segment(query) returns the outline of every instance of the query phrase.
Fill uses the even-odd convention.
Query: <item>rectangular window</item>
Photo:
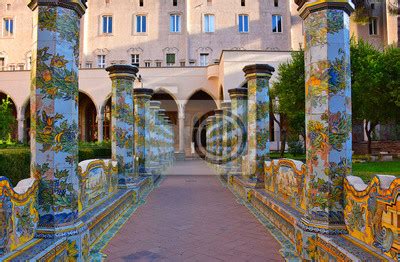
[[[175,54],[166,54],[166,60],[167,66],[173,66],[175,63]]]
[[[273,15],[272,18],[272,32],[276,33],[281,32],[282,32],[282,16],[278,15]]]
[[[274,7],[278,7],[279,5],[279,0],[274,0]]]
[[[112,28],[113,24],[113,20],[112,16],[102,16],[102,33],[105,34],[111,34],[113,29]]]
[[[131,54],[131,65],[139,66],[140,61],[139,58],[139,54]]]
[[[24,64],[19,64],[18,66],[18,70],[24,70]]]
[[[186,65],[184,61],[181,61],[180,64],[181,67],[185,67]]]
[[[204,32],[208,32],[208,33],[216,31],[215,30],[215,16],[211,14],[207,14],[205,15],[204,16]]]
[[[13,36],[14,30],[14,23],[12,18],[4,18],[3,21],[3,36],[4,36],[8,37]]]
[[[245,0],[241,0],[241,6],[245,6]]]
[[[245,33],[249,32],[249,16],[247,15],[239,15],[239,32],[244,33]]]
[[[173,0],[173,6],[177,6],[177,0]]]
[[[207,5],[210,5],[208,6],[212,5],[212,0],[207,0]]]
[[[92,68],[92,63],[90,62],[86,62],[85,65],[86,68]]]
[[[156,67],[161,67],[161,62],[159,61],[156,62]]]
[[[106,64],[106,62],[105,55],[98,55],[97,58],[97,66],[100,68],[105,68]]]
[[[144,0],[139,0],[139,6],[142,7],[144,6]]]
[[[9,68],[10,71],[15,71],[16,70],[16,66],[14,65],[10,65]]]
[[[369,21],[369,34],[372,35],[378,35],[378,29],[377,18],[370,18]]]
[[[137,15],[136,18],[136,32],[139,33],[145,33],[147,30],[147,23],[146,19],[147,20],[146,16],[142,15]]]
[[[209,54],[207,53],[204,53],[200,54],[200,66],[207,66],[208,64],[208,58]]]
[[[181,32],[181,17],[180,15],[172,14],[174,15],[170,15],[170,32],[175,32],[173,33]]]
[[[151,62],[146,61],[145,63],[145,67],[150,67],[151,66]]]

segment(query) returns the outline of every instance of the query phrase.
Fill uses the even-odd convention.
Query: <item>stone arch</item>
[[[78,105],[79,113],[79,131],[80,129],[79,138],[81,141],[85,141],[92,142],[97,140],[97,109],[95,104],[92,98],[87,94],[85,92],[79,91],[79,107]]]
[[[201,91],[205,93],[212,98],[214,102],[218,105],[218,104],[219,103],[215,102],[219,100],[211,93],[207,90],[203,88],[197,88],[199,89],[195,89],[188,97],[187,95],[186,102],[190,100],[193,96],[194,95],[199,92]]]
[[[200,147],[205,147],[206,143],[205,130],[199,129],[202,125],[202,122],[210,115],[212,115],[214,110],[218,108],[217,105],[216,100],[207,92],[205,90],[199,89],[192,94],[189,98],[186,103],[185,110],[185,144],[186,145],[185,152],[190,155],[201,156],[201,152]],[[200,141],[198,141],[197,136],[197,132],[201,132],[200,137]]]

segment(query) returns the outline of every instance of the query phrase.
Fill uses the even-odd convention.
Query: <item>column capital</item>
[[[327,9],[342,10],[348,14],[349,16],[354,10],[354,4],[349,0],[295,0],[295,2],[298,6],[298,8],[299,14],[302,19],[306,19],[310,13]]]
[[[133,95],[136,97],[141,96],[146,97],[146,96],[150,98],[152,95],[154,91],[152,89],[144,88],[137,88],[133,89]]]
[[[254,77],[265,77],[270,78],[275,70],[274,67],[271,66],[267,64],[251,64],[253,65],[248,65],[243,68],[243,70],[245,74],[246,79],[250,79]]]
[[[232,89],[229,89],[228,92],[231,98],[232,101],[232,98],[239,97],[247,97],[247,92],[248,92],[247,88],[236,88]]]
[[[128,65],[113,65],[106,68],[106,71],[109,72],[109,75],[112,80],[117,79],[124,79],[133,80],[136,78],[136,74],[137,74],[139,70],[138,69],[136,66]]]
[[[226,102],[222,102],[221,105],[221,109],[224,110],[231,110],[231,102],[229,101],[224,101]]]
[[[28,3],[28,7],[33,11],[39,6],[60,7],[61,7],[73,10],[81,17],[83,16],[87,8],[86,4],[87,0],[32,0]]]

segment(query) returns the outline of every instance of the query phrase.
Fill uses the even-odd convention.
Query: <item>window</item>
[[[181,16],[176,14],[172,14],[174,15],[170,15],[170,32],[175,32],[173,33],[181,32]]]
[[[207,5],[212,5],[212,0],[207,0]]]
[[[378,33],[378,29],[377,18],[370,18],[369,21],[369,34],[372,35],[377,35]]]
[[[245,6],[245,0],[241,0],[241,6]]]
[[[3,71],[4,70],[5,62],[5,58],[4,57],[0,57],[0,71]]]
[[[282,32],[282,16],[278,15],[273,15],[272,18],[272,32],[276,33],[281,32]]]
[[[139,0],[139,6],[142,7],[144,6],[144,0]]]
[[[175,63],[175,54],[166,54],[166,60],[167,66],[173,66]]]
[[[15,71],[16,70],[16,66],[14,65],[10,65],[9,68],[10,71]]]
[[[24,70],[24,64],[18,64],[18,70]]]
[[[156,61],[156,67],[161,67],[161,62],[160,61]]]
[[[215,30],[215,16],[211,14],[207,14],[205,15],[204,16],[204,32],[208,32],[208,33],[216,31]]]
[[[86,62],[85,65],[86,68],[92,68],[92,63],[90,62]]]
[[[372,4],[370,5],[372,10],[376,9],[375,8],[375,4],[374,3],[370,3]]]
[[[180,64],[181,67],[185,67],[186,66],[185,61],[181,61]]]
[[[140,62],[139,58],[139,54],[131,54],[131,65],[139,66],[139,60]]]
[[[177,6],[177,0],[173,0],[173,6]]]
[[[13,35],[14,31],[14,26],[13,19],[11,18],[4,18],[3,21],[3,36],[9,37]]]
[[[239,32],[241,33],[245,33],[249,32],[249,16],[247,15],[239,15]]]
[[[32,65],[32,58],[30,55],[28,58],[27,66],[27,70],[30,70]]]
[[[274,7],[278,7],[279,5],[279,0],[274,0]]]
[[[145,63],[145,67],[151,67],[151,62],[147,61]]]
[[[208,58],[209,54],[207,53],[204,53],[200,54],[200,66],[207,66],[208,64]]]
[[[139,33],[145,33],[147,30],[147,21],[146,16],[142,15],[137,15],[136,18],[136,32]]]
[[[97,58],[97,66],[100,68],[105,68],[106,64],[105,55],[98,55]]]
[[[112,16],[102,16],[102,33],[105,34],[111,34],[112,32],[112,27],[113,21]]]
[[[11,10],[11,4],[7,4],[6,7],[7,12],[8,11]]]

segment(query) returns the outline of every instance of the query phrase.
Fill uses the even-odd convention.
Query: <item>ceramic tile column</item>
[[[150,101],[150,113],[151,117],[149,126],[150,128],[150,155],[149,159],[151,162],[150,164],[155,172],[159,173],[156,175],[159,175],[161,171],[160,168],[160,163],[158,158],[159,150],[158,146],[158,142],[160,139],[160,135],[157,129],[158,129],[158,113],[160,108],[161,102],[159,101]]]
[[[150,109],[150,100],[153,93],[153,89],[141,88],[136,88],[133,90],[134,102],[135,125],[134,128],[135,132],[134,139],[134,149],[135,155],[138,159],[138,170],[140,175],[150,175],[148,168],[146,165],[146,160],[148,156],[149,142],[149,123],[150,119],[149,115]]]
[[[306,81],[305,85],[306,105],[306,156],[307,174],[306,178],[307,212],[302,221],[303,227],[308,231],[323,233],[342,233],[346,231],[343,212],[343,181],[346,176],[351,174],[352,152],[351,123],[351,82],[350,59],[350,15],[353,10],[353,5],[351,1],[326,1],[295,1],[299,6],[300,16],[304,19],[305,37],[305,67]]]
[[[269,133],[269,80],[274,70],[274,68],[266,64],[255,64],[246,66],[243,70],[248,83],[248,157],[249,167],[248,171],[251,179],[256,183],[256,187],[264,187],[263,174],[263,167],[264,163],[269,157],[270,150]]]
[[[184,137],[185,127],[185,104],[183,101],[179,101],[178,106],[178,120],[179,138],[179,153],[181,153],[185,154],[185,145],[184,141],[185,135]]]
[[[237,88],[228,90],[231,99],[232,113],[233,117],[235,118],[233,131],[232,136],[232,149],[234,153],[232,165],[233,171],[235,173],[243,173],[242,165],[247,163],[242,163],[242,157],[247,155],[247,108],[248,104],[247,97],[247,88]]]
[[[215,164],[216,156],[216,118],[214,114],[213,116],[209,117],[210,125],[209,123],[210,143],[209,141],[210,146],[209,146],[210,148],[208,152],[208,161],[209,161],[213,164]]]
[[[135,178],[134,155],[133,151],[134,119],[133,112],[134,106],[134,102],[132,94],[133,82],[135,80],[138,69],[137,67],[129,65],[114,65],[107,68],[106,69],[112,81],[112,100],[111,105],[112,123],[112,132],[111,136],[112,142],[112,158],[114,161],[118,161],[119,185],[124,186],[134,183]]]
[[[32,51],[31,90],[31,176],[40,180],[38,200],[38,212],[39,218],[36,236],[43,238],[53,238],[77,234],[82,230],[81,225],[77,225],[78,213],[78,201],[79,181],[77,173],[78,161],[78,76],[80,20],[86,9],[85,2],[78,0],[73,2],[45,0],[32,0],[28,5],[33,12],[33,46]]]
[[[215,123],[216,129],[216,160],[217,168],[218,172],[220,172],[222,168],[221,164],[222,164],[223,145],[222,146],[223,138],[223,110],[219,109],[217,110],[215,110],[215,115],[216,125]]]
[[[206,121],[206,145],[205,160],[208,161],[210,160],[210,156],[212,141],[212,136],[211,138],[212,130],[212,118],[210,117],[208,117]]]
[[[167,139],[165,129],[165,123],[164,119],[165,115],[165,109],[161,109],[160,108],[158,118],[159,116],[159,126],[161,139],[160,144],[160,161],[161,161],[163,166],[165,167],[167,166],[166,155],[166,147]]]
[[[223,111],[222,132],[222,143],[223,147],[222,150],[223,172],[224,174],[228,174],[230,170],[231,166],[230,160],[231,154],[231,136],[230,138],[232,127],[231,106],[231,102],[224,102],[220,104]]]

